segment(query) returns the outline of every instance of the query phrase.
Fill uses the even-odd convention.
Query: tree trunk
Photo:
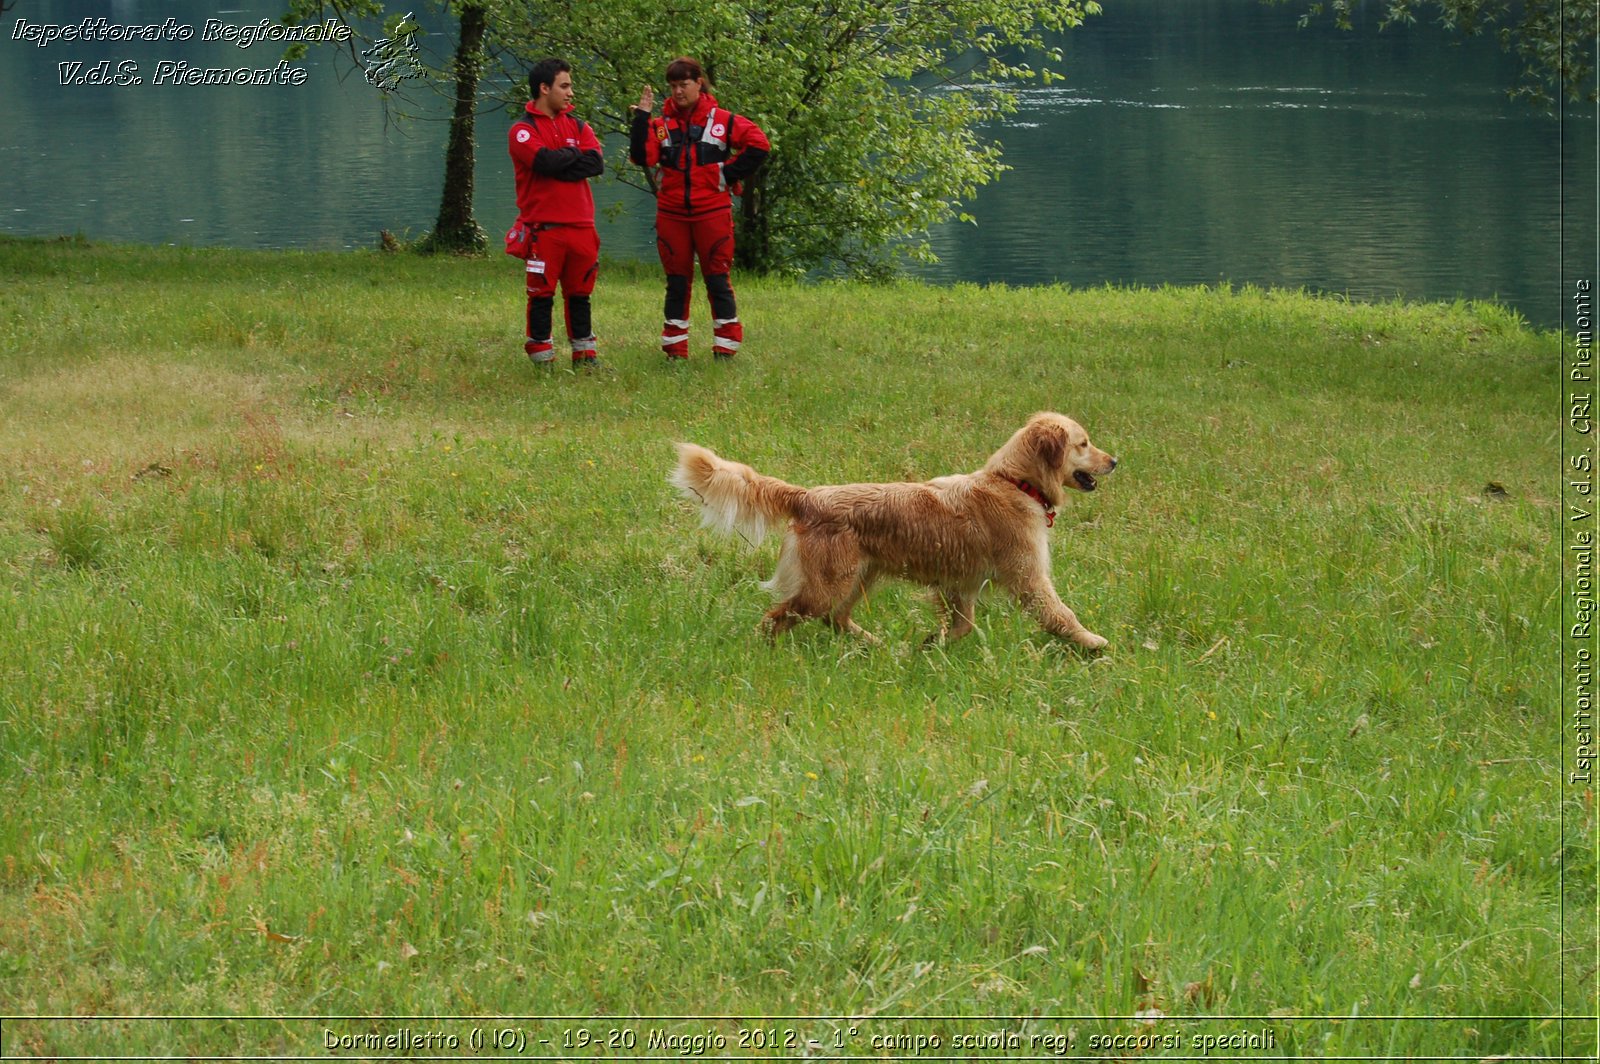
[[[455,77],[455,103],[450,128],[440,209],[434,230],[424,243],[426,251],[481,252],[487,247],[486,235],[473,216],[475,148],[475,113],[487,25],[487,15],[484,7],[467,3],[461,8],[459,41],[453,62]]]
[[[738,237],[735,244],[736,263],[740,268],[756,272],[770,272],[775,266],[771,242],[770,213],[767,208],[765,192],[765,171],[760,171],[745,180],[741,201],[741,216]]]

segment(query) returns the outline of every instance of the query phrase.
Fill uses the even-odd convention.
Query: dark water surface
[[[1003,143],[1010,170],[966,206],[979,225],[950,224],[933,235],[942,263],[917,271],[938,281],[1149,285],[1229,282],[1341,292],[1361,298],[1500,299],[1540,325],[1560,321],[1562,185],[1592,188],[1595,146],[1593,109],[1575,110],[1564,124],[1505,98],[1517,66],[1488,39],[1460,42],[1428,26],[1376,31],[1377,10],[1357,33],[1297,28],[1292,11],[1247,0],[1106,0],[1106,12],[1064,38],[1066,82],[1023,88],[1020,111],[988,132]],[[380,229],[417,235],[429,228],[437,211],[445,127],[439,118],[397,124],[386,117],[379,93],[349,64],[315,50],[304,85],[154,85],[158,62],[186,60],[198,66],[272,67],[283,46],[199,41],[207,18],[243,26],[282,12],[273,0],[49,0],[24,4],[0,20],[0,232],[21,235],[75,234],[108,241],[318,249],[372,246]],[[116,23],[177,23],[195,28],[192,41],[54,42],[44,47],[12,37],[17,19],[66,25],[101,14]],[[514,208],[500,115],[488,115],[480,124],[477,214],[491,233],[508,226]],[[649,202],[633,189],[608,187],[599,198],[627,210],[601,227],[608,254],[653,259]],[[143,85],[61,85],[63,62],[93,66],[135,63]],[[1593,195],[1568,195],[1567,233],[1594,241]]]

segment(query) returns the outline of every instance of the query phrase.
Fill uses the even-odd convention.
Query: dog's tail
[[[799,506],[806,493],[805,489],[759,473],[748,466],[721,458],[708,449],[689,443],[678,443],[679,460],[669,480],[684,496],[702,505],[702,525],[726,534],[737,532],[753,544],[761,541],[771,526],[797,515]]]

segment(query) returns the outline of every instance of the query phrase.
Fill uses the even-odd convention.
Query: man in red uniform
[[[527,300],[525,352],[534,363],[553,362],[552,322],[555,290],[559,282],[564,297],[564,316],[574,367],[597,365],[596,339],[593,332],[590,302],[597,271],[599,243],[595,223],[595,208],[588,179],[604,173],[600,142],[590,127],[573,115],[570,65],[561,59],[545,59],[535,65],[529,75],[530,102],[509,130],[509,151],[514,164],[519,222],[508,237],[507,251],[525,259]]]
[[[740,182],[754,173],[769,154],[769,140],[755,122],[721,108],[706,87],[704,72],[694,59],[679,58],[665,71],[671,97],[664,102],[662,117],[651,119],[655,93],[647,85],[633,114],[630,136],[630,159],[654,173],[658,208],[656,220],[658,251],[667,276],[662,348],[670,359],[687,358],[693,262],[698,255],[714,319],[713,354],[720,359],[732,358],[742,343],[743,333],[729,276],[734,250],[732,195],[740,190]]]

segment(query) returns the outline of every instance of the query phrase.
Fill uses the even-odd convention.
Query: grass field
[[[658,278],[639,267],[605,270],[595,304],[606,373],[536,370],[521,357],[516,263],[128,248],[0,240],[0,999],[6,1016],[291,1016],[302,1020],[7,1020],[5,1054],[321,1053],[327,1037],[391,1033],[400,1022],[305,1017],[521,1016],[514,1026],[578,1057],[699,1034],[724,1053],[910,1054],[894,1037],[938,1038],[947,1058],[963,1033],[1013,1032],[1038,1055],[1183,1056],[1198,1036],[1270,1035],[1277,1056],[1592,1054],[1595,1027],[1551,1018],[1594,1011],[1594,803],[1563,784],[1560,759],[1559,342],[1488,306],[1367,305],[1256,290],[1070,291],[738,282],[748,344],[736,365],[712,364],[700,289],[694,361],[660,364]],[[1036,409],[1071,413],[1122,463],[1095,494],[1070,498],[1052,533],[1062,596],[1112,647],[1096,658],[1055,643],[999,595],[983,599],[974,637],[924,650],[936,613],[916,588],[886,587],[855,615],[885,643],[869,648],[811,624],[771,646],[755,632],[777,546],[712,538],[666,484],[674,439],[690,439],[796,483],[912,479],[973,469]]]

